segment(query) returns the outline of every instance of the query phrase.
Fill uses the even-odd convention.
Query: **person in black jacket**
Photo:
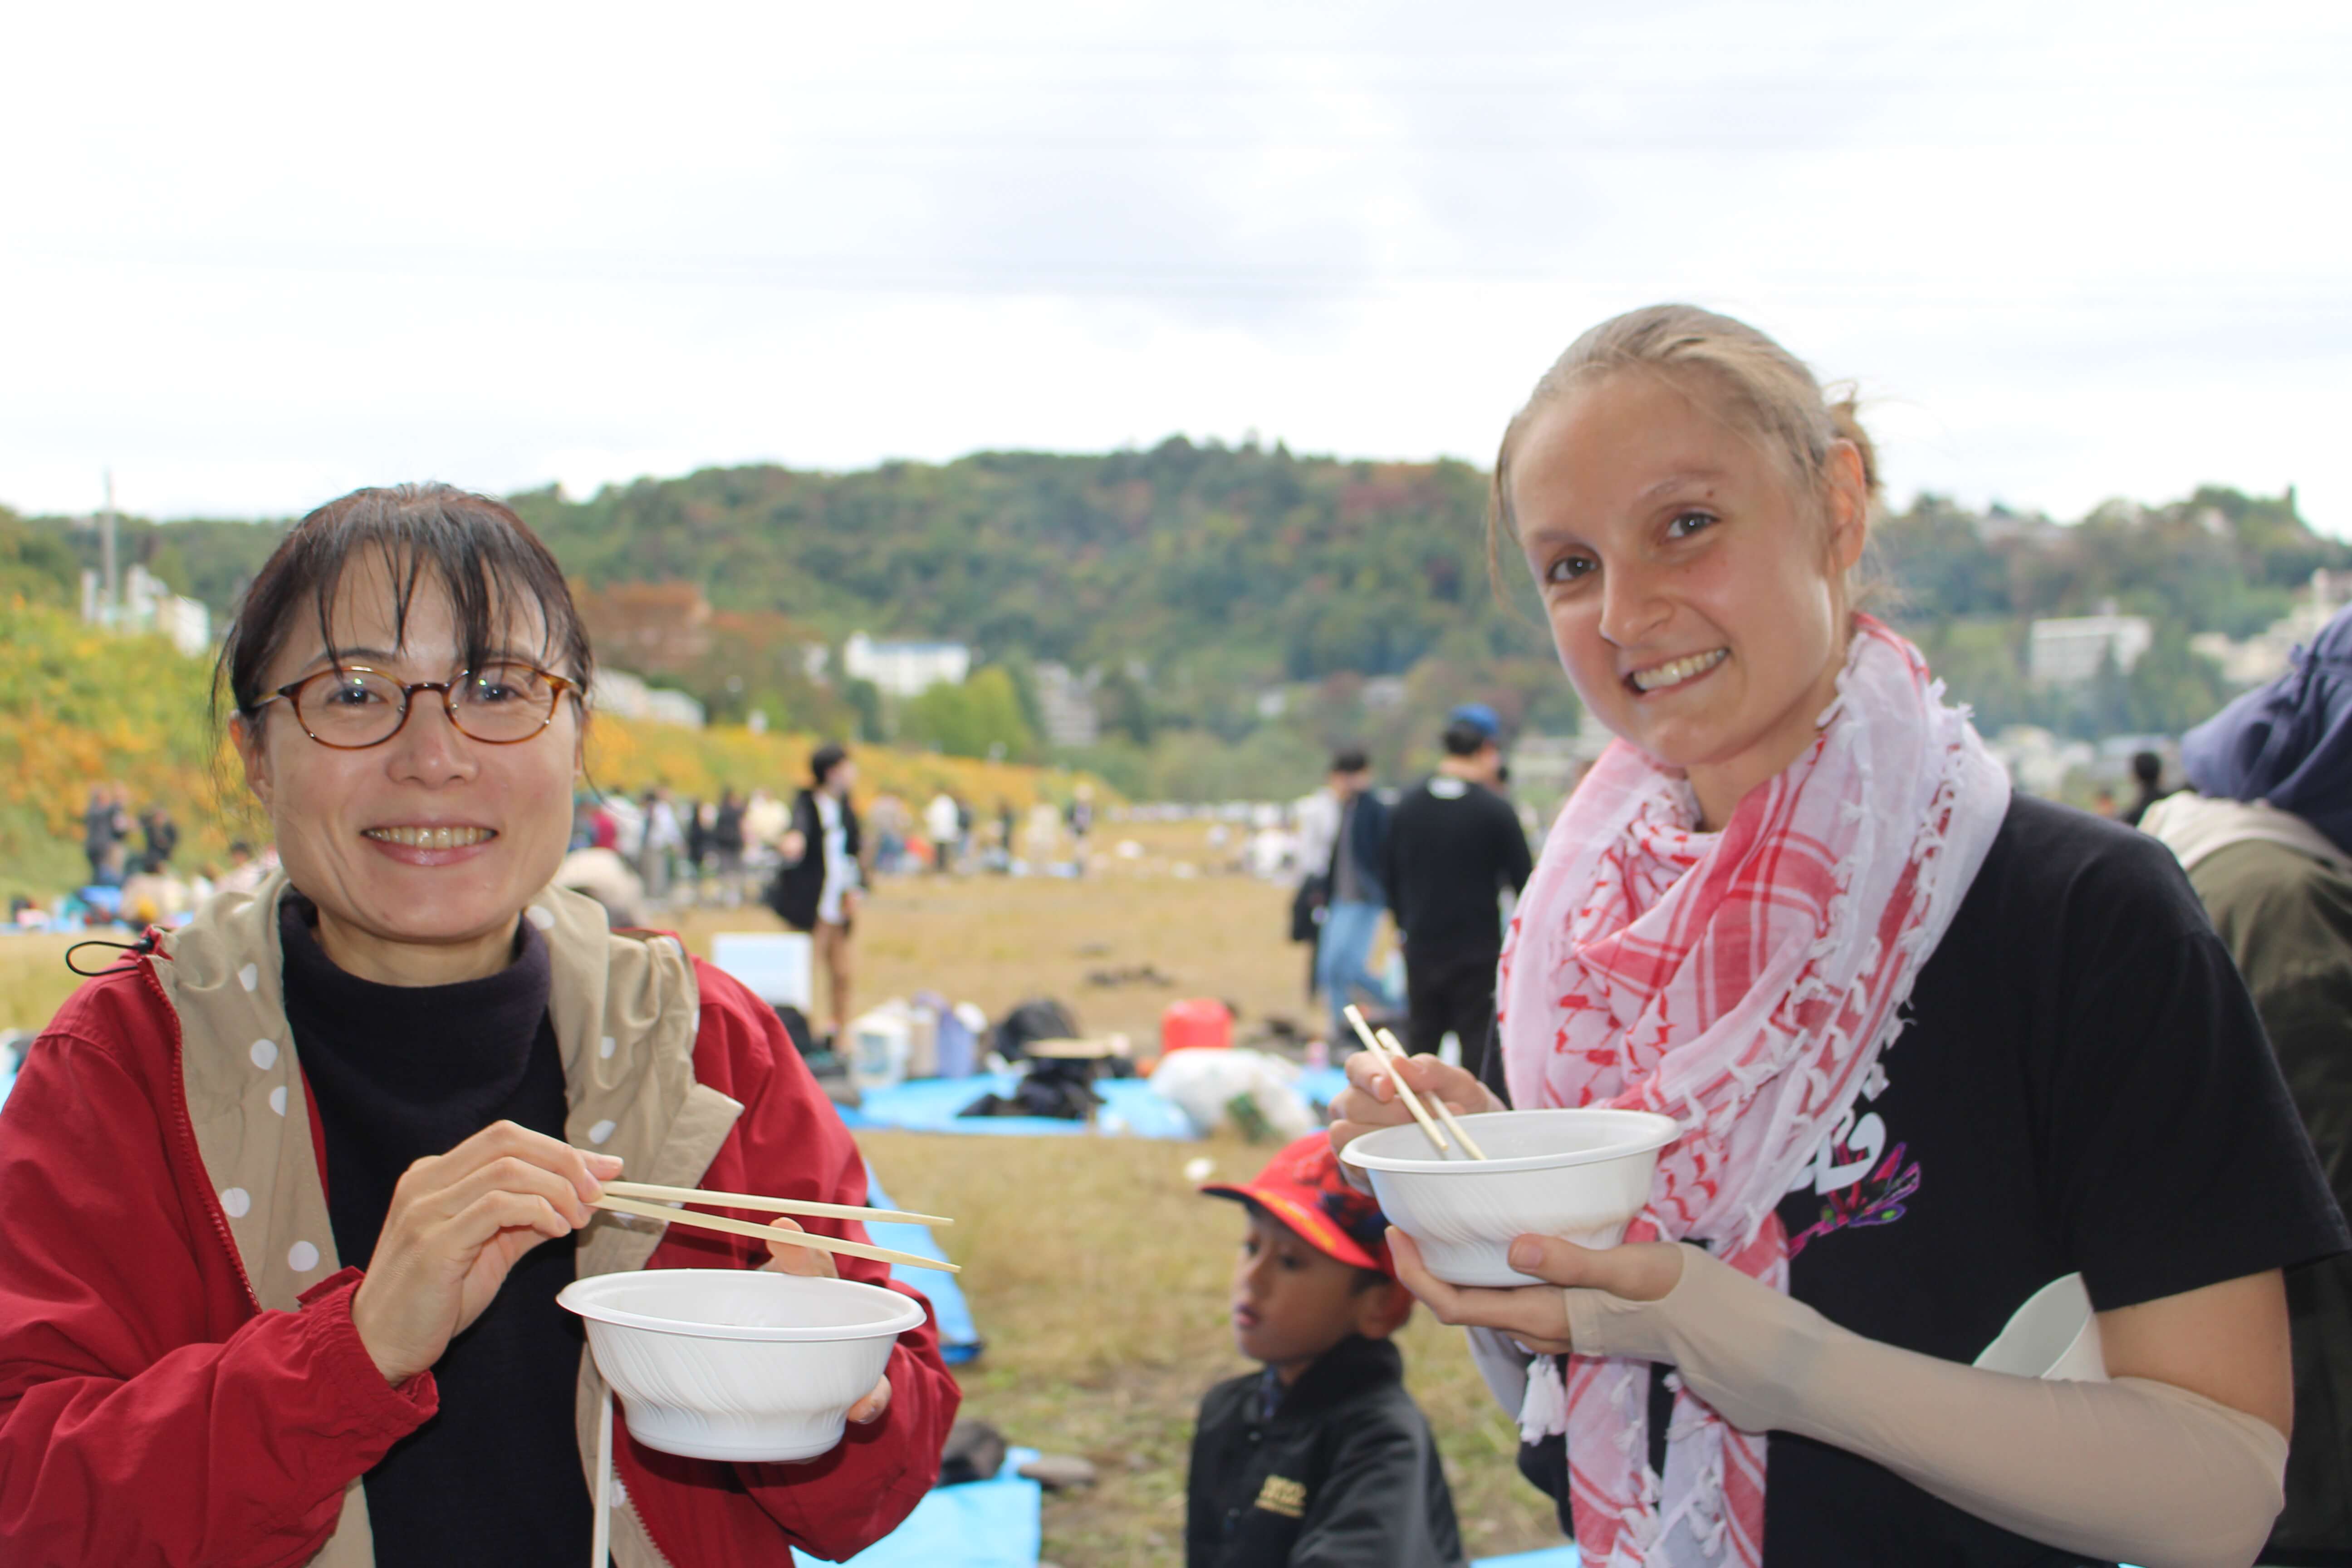
[[[1446,1033],[1457,1036],[1463,1066],[1475,1077],[1480,1071],[1495,1010],[1494,981],[1504,936],[1499,898],[1521,890],[1533,868],[1526,835],[1513,808],[1497,792],[1501,763],[1498,717],[1485,704],[1465,704],[1454,710],[1443,736],[1444,754],[1434,774],[1406,795],[1389,815],[1382,879],[1404,952],[1407,975],[1408,1047],[1414,1053],[1436,1053]]]
[[[1403,1386],[1402,1356],[1390,1339],[1411,1315],[1412,1300],[1397,1283],[1385,1239],[1386,1220],[1373,1200],[1345,1182],[1327,1138],[1318,1132],[1288,1145],[1250,1184],[1206,1186],[1203,1193],[1240,1200],[1248,1208],[1248,1226],[1235,1269],[1231,1307],[1236,1346],[1263,1369],[1218,1384],[1203,1398],[1192,1447],[1188,1492],[1186,1568],[1457,1568],[1465,1563],[1453,1503],[1427,1422]]]
[[[812,784],[795,795],[790,826],[778,844],[782,863],[769,890],[767,902],[790,928],[812,935],[814,959],[827,973],[831,1024],[825,1038],[838,1039],[851,1016],[852,954],[849,942],[864,882],[860,824],[849,798],[856,767],[840,744],[828,742],[811,755]]]

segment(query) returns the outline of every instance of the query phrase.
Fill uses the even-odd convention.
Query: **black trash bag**
[[[1022,1116],[1085,1121],[1104,1102],[1090,1087],[1100,1064],[1091,1059],[1063,1059],[1047,1058],[1031,1060],[1010,1097],[987,1093],[957,1113],[961,1117]]]
[[[813,1058],[820,1051],[810,1023],[802,1009],[789,1004],[776,1003],[772,1005],[798,1052],[804,1059]]]
[[[1076,1037],[1080,1032],[1075,1018],[1060,1002],[1050,998],[1032,998],[1014,1006],[996,1026],[992,1037],[992,1047],[1008,1062],[1021,1060],[1029,1044],[1035,1040]]]
[[[848,1062],[834,1047],[834,1041],[819,1041],[803,1012],[790,1004],[771,1004],[796,1049],[803,1058],[821,1089],[835,1104],[856,1109],[862,1102],[862,1095],[850,1074]]]
[[[954,1422],[942,1452],[938,1486],[950,1486],[991,1479],[999,1472],[1007,1454],[1008,1443],[1000,1431],[985,1422],[971,1417],[960,1417]]]

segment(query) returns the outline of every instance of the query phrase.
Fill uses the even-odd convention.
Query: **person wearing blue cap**
[[[1494,1016],[1496,968],[1503,940],[1500,898],[1523,887],[1533,868],[1529,849],[1516,814],[1498,792],[1501,767],[1500,721],[1490,706],[1475,702],[1454,708],[1443,737],[1444,754],[1434,773],[1402,799],[1391,815],[1382,877],[1406,962],[1409,1049],[1434,1053],[1448,1032],[1457,1037],[1464,1066],[1475,1074],[1482,1068]]]

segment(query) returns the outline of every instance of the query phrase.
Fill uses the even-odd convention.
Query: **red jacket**
[[[196,1152],[179,1069],[180,1026],[145,958],[121,963],[79,989],[35,1043],[0,1118],[0,1561],[11,1567],[174,1564],[247,1568],[303,1563],[335,1527],[345,1488],[438,1406],[432,1373],[389,1387],[360,1342],[349,1308],[362,1271],[348,1268],[309,1291],[299,1312],[259,1310]],[[901,1337],[887,1368],[894,1399],[887,1415],[807,1465],[729,1465],[670,1457],[617,1437],[619,1476],[659,1550],[678,1568],[781,1563],[784,1542],[839,1561],[890,1531],[931,1486],[960,1397],[929,1323]],[[703,1180],[709,1187],[851,1204],[866,1199],[861,1156],[772,1011],[721,972],[696,963],[702,1005],[694,1053],[695,1077],[745,1106]],[[677,1227],[666,1234],[647,1267],[753,1267],[766,1258],[762,1244]],[[898,1289],[882,1265],[840,1258],[842,1276]],[[810,1228],[863,1238],[857,1227],[811,1220]]]

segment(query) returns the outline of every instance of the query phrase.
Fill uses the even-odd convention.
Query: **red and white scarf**
[[[1775,1206],[1857,1096],[1884,1083],[1876,1058],[1902,1025],[1897,1012],[1976,874],[2009,805],[2009,778],[1911,646],[1876,620],[1861,616],[1815,743],[1780,774],[1747,794],[1719,834],[1697,832],[1696,803],[1685,777],[1621,741],[1609,746],[1561,813],[1514,919],[1497,978],[1505,1064],[1515,1105],[1626,1107],[1674,1116],[1685,1131],[1660,1158],[1648,1205],[1627,1237],[1702,1241],[1743,1271],[1785,1291],[1789,1259]],[[1565,1431],[1576,1540],[1592,1568],[1753,1568],[1762,1558],[1766,1439],[1735,1430],[1678,1383],[1663,1478],[1649,1471],[1647,1363],[1574,1355],[1564,1390],[1549,1358],[1538,1358],[1521,1426],[1529,1439]]]

